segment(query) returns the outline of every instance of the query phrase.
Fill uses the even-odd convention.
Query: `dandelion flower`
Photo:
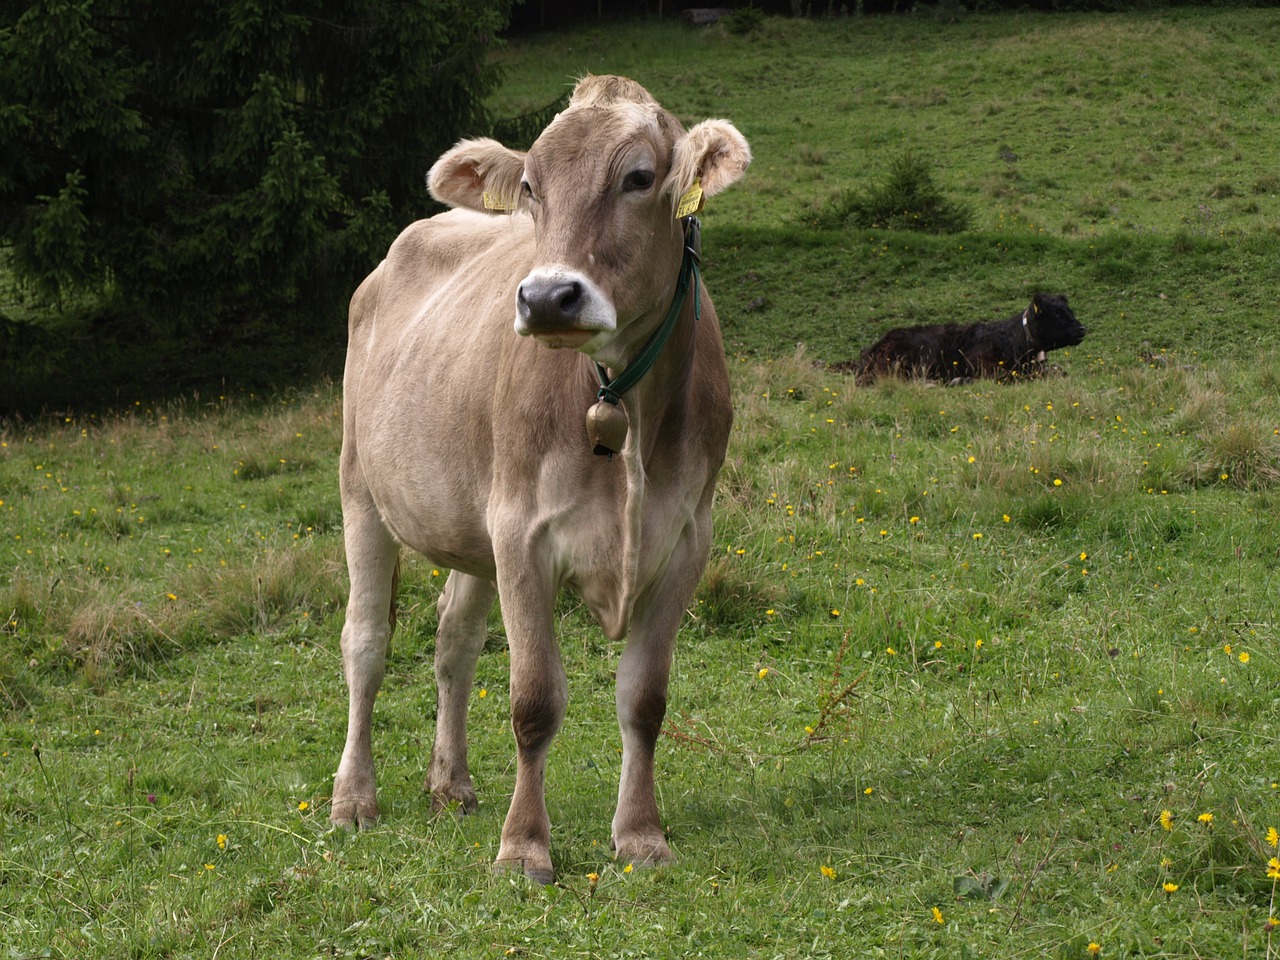
[[[828,879],[835,880],[837,876],[836,871],[831,867],[827,865],[821,865],[820,870],[821,874]]]
[[[768,668],[761,668],[758,673],[758,679],[762,680],[766,678],[769,672]]]
[[[1171,894],[1177,891],[1180,887],[1176,884],[1171,882],[1164,882],[1161,888],[1167,893]]]
[[[629,874],[633,871],[634,867],[634,863],[628,863],[623,869],[623,874]]]
[[[830,614],[833,618],[837,618],[841,616],[840,610],[836,609],[831,609]]]
[[[217,845],[220,850],[225,850],[228,839],[226,835],[221,833],[217,836],[216,841]]]
[[[1100,953],[1101,947],[1097,942],[1090,942],[1087,947],[1087,952],[1092,956],[1096,956]]]
[[[885,652],[889,655],[896,655],[896,650],[891,647],[887,647]]]
[[[1239,654],[1238,659],[1241,664],[1248,664],[1250,658],[1250,654],[1246,651],[1244,651]]]
[[[204,863],[204,867],[206,871],[214,871],[217,867],[211,863]]]
[[[933,921],[939,924],[944,923],[944,917],[941,910],[935,906],[931,908]]]
[[[594,872],[591,872],[586,875],[586,879],[587,879],[592,888],[594,888],[598,882],[599,878],[598,874]]]
[[[1058,487],[1063,486],[1063,481],[1059,478],[1055,478],[1053,482],[1053,486]]]
[[[1266,843],[1276,849],[1280,843],[1280,835],[1274,827],[1269,827],[1266,834]]]
[[[299,812],[304,812],[309,808],[309,804],[306,800],[299,802],[297,808]]]
[[[868,787],[864,789],[864,795],[870,796],[873,793],[874,789],[873,787]]]
[[[1198,821],[1207,825],[1211,825],[1214,820],[1214,814],[1210,812],[1205,812],[1198,815],[1197,819]]]
[[[1169,809],[1165,809],[1160,812],[1159,819],[1160,824],[1165,831],[1172,831],[1174,818],[1172,813]]]
[[[977,639],[974,643],[975,650],[980,650],[984,643],[982,639]]]
[[[1271,879],[1280,879],[1280,859],[1273,857],[1268,862],[1267,877]]]

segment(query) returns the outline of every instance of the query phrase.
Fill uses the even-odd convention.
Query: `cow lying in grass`
[[[906,375],[950,382],[979,377],[1005,379],[1034,377],[1042,373],[1046,352],[1079,344],[1087,332],[1076,318],[1065,297],[1036,292],[1026,310],[1008,320],[989,323],[931,325],[892,329],[862,353],[860,360],[836,365],[836,369],[857,373],[859,383],[869,383],[881,375]]]

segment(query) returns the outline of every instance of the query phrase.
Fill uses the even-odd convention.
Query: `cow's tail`
[[[397,621],[397,597],[400,578],[400,560],[398,556],[396,561],[392,574],[389,609],[389,622],[390,634],[394,634]]]

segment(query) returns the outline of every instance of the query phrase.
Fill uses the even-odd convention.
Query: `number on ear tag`
[[[482,197],[483,206],[488,210],[499,212],[509,212],[515,209],[515,205],[511,202],[499,194],[488,191],[484,191]]]
[[[676,219],[680,219],[693,214],[701,210],[704,204],[704,196],[700,182],[700,178],[696,178],[687,192],[681,197],[676,210]]]

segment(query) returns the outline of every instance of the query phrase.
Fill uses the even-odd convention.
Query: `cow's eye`
[[[530,183],[526,180],[522,180],[520,187],[522,196],[525,199],[532,202],[536,200]]]
[[[624,192],[634,192],[646,190],[651,187],[654,182],[655,177],[653,172],[649,170],[642,169],[635,170],[627,174],[623,182],[623,188]]]

